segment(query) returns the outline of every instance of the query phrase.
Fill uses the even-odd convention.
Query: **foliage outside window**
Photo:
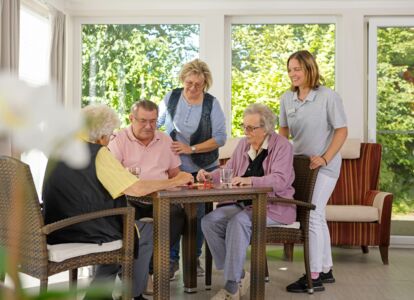
[[[414,218],[414,212],[414,28],[399,27],[378,28],[377,35],[378,42],[377,75],[377,142],[383,145],[383,155],[380,180],[381,190],[388,191],[394,194],[393,218]]]
[[[290,88],[290,81],[287,75],[286,61],[293,52],[306,49],[315,55],[320,69],[320,73],[324,76],[326,86],[334,89],[335,85],[335,24],[290,24],[286,25],[272,24],[238,24],[232,26],[232,136],[242,136],[243,132],[241,128],[242,118],[244,109],[251,103],[258,102],[265,104],[272,108],[275,113],[279,116],[279,97]]]
[[[184,63],[198,57],[199,47],[199,25],[189,24],[152,24],[148,25],[126,24],[93,24],[82,26],[82,106],[95,102],[108,104],[118,112],[124,125],[128,122],[127,117],[130,107],[134,101],[144,98],[159,103],[169,90],[179,86],[178,73]]]

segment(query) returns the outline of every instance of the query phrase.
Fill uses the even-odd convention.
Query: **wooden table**
[[[219,185],[215,185],[210,189],[206,189],[201,186],[197,188],[181,187],[156,192],[147,197],[143,197],[137,198],[128,196],[128,200],[132,202],[137,201],[142,201],[153,203],[153,222],[154,227],[153,231],[154,249],[153,261],[154,279],[154,294],[153,299],[169,299],[169,260],[170,256],[169,237],[169,212],[171,203],[179,203],[183,204],[187,214],[187,225],[183,237],[183,266],[184,284],[186,292],[195,292],[197,287],[196,266],[196,219],[197,203],[224,202],[222,201],[253,199],[252,222],[251,261],[251,278],[250,299],[264,299],[265,291],[265,259],[266,255],[265,251],[266,247],[265,233],[266,221],[266,194],[272,191],[272,188],[268,187],[257,188],[249,186],[237,186],[227,187]]]

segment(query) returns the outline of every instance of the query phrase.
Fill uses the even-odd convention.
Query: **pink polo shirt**
[[[119,160],[124,167],[140,167],[141,169],[140,179],[168,179],[168,170],[170,170],[178,167],[182,164],[178,155],[174,154],[171,150],[172,139],[165,133],[158,131],[155,132],[154,139],[146,146],[139,141],[133,134],[131,126],[130,126],[117,133],[115,138],[109,143],[108,147],[113,155]]]

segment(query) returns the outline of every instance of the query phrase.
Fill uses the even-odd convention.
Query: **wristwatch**
[[[195,146],[191,146],[191,150],[193,154],[194,153],[196,152],[196,147]]]

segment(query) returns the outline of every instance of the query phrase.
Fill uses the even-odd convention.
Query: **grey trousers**
[[[225,281],[234,281],[239,282],[243,272],[243,268],[246,256],[246,251],[250,243],[252,226],[252,218],[251,211],[242,209],[239,205],[227,205],[216,209],[208,214],[202,219],[201,224],[202,230],[211,252],[215,265],[218,270],[224,270],[224,277]]]
[[[146,287],[146,284],[148,279],[149,265],[153,251],[153,227],[152,223],[147,223],[136,221],[140,233],[138,258],[133,261],[132,295],[132,297],[137,297],[143,293]],[[122,270],[119,264],[112,264],[110,265],[98,265],[97,267],[96,274],[91,284],[100,283],[104,282],[113,284],[117,274]]]

